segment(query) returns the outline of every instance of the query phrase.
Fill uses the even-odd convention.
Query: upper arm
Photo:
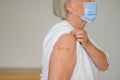
[[[74,37],[75,36],[73,36],[69,34],[63,34],[65,35],[61,36],[55,44],[53,50],[51,54],[49,65],[49,72],[48,76],[49,80],[70,80],[70,78],[72,74],[75,64],[76,60],[76,53],[75,55],[76,51],[76,41]]]

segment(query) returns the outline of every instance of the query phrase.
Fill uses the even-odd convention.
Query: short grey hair
[[[53,12],[55,16],[62,18],[66,18],[66,17],[68,14],[68,12],[66,8],[65,9],[65,4],[66,0],[53,0]]]

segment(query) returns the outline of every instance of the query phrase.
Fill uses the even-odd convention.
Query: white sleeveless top
[[[63,20],[62,21],[53,26],[48,33],[44,40],[43,46],[42,61],[42,67],[41,80],[48,80],[49,62],[50,56],[53,49],[53,47],[60,36],[61,36],[66,33],[68,33],[74,29],[67,21]],[[95,65],[94,65],[92,61],[85,50],[79,43],[80,42],[76,42],[77,46],[76,53],[77,55],[77,59],[75,67],[73,73],[71,77],[71,80],[96,80],[96,75],[98,70]],[[96,45],[90,37],[88,38],[90,39],[92,43]]]

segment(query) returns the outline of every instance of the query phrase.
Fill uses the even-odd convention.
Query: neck
[[[86,22],[79,18],[81,17],[73,14],[69,14],[69,16],[64,20],[66,20],[76,29],[83,29],[86,23]]]

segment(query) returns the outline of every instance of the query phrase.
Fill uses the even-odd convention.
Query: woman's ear
[[[70,13],[72,12],[72,9],[70,0],[66,0],[65,5],[66,10]]]

